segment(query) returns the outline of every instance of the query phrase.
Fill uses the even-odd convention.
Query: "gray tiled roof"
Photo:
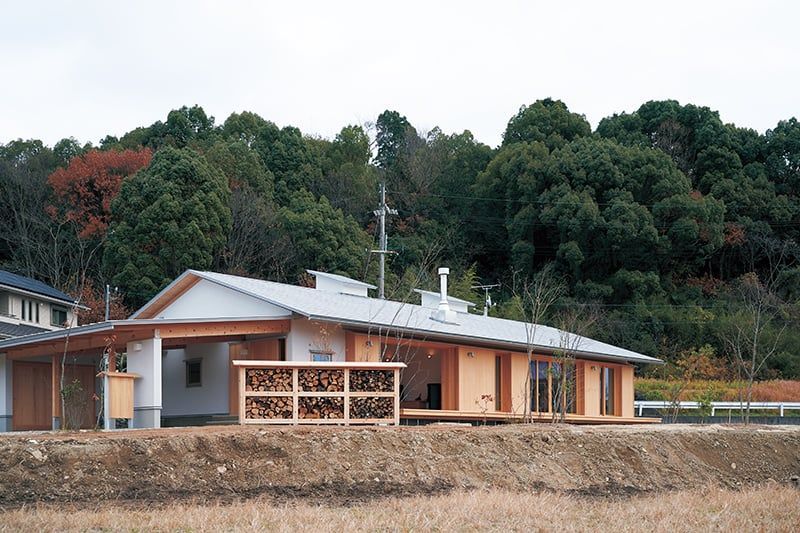
[[[16,288],[45,296],[69,303],[74,303],[73,299],[68,295],[40,281],[31,278],[18,275],[4,270],[0,270],[0,285]]]
[[[472,339],[478,342],[512,345],[526,348],[530,334],[535,333],[531,345],[553,351],[563,344],[563,332],[551,327],[538,324],[533,332],[530,325],[522,322],[466,313],[457,313],[456,324],[440,322],[431,318],[431,309],[408,303],[344,294],[261,280],[211,272],[189,271],[183,275],[193,274],[313,319],[333,321],[353,326],[409,331],[418,337],[435,336],[466,339]],[[584,337],[572,336],[568,342],[579,353],[600,358],[635,362],[660,363],[658,359]]]
[[[37,327],[28,325],[20,325],[12,324],[0,321],[0,338],[8,338],[19,337],[47,331],[47,329]]]

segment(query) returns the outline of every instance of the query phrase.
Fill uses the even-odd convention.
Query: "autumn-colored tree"
[[[49,176],[48,181],[54,192],[57,205],[50,206],[49,212],[54,217],[61,213],[68,220],[77,224],[80,238],[89,238],[104,235],[111,219],[111,202],[118,195],[123,178],[133,174],[150,163],[152,152],[148,147],[140,150],[109,151],[92,150],[83,155],[72,158],[66,168],[59,168]]]
[[[105,321],[105,307],[104,292],[102,287],[95,287],[93,280],[87,279],[80,293],[73,295],[84,306],[89,309],[78,309],[77,312],[80,324],[84,325],[94,323]],[[118,320],[127,318],[132,312],[124,305],[122,296],[113,290],[109,304],[109,320]]]

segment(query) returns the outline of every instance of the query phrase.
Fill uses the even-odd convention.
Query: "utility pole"
[[[379,255],[379,299],[385,299],[385,254],[394,253],[387,250],[388,246],[386,230],[386,215],[397,215],[398,211],[389,207],[386,203],[386,192],[385,181],[382,181],[380,187],[380,204],[379,209],[373,211],[374,216],[379,217],[379,229],[380,233],[379,240],[379,249],[370,251]]]
[[[110,311],[110,285],[106,283],[105,288],[105,321],[109,321]]]
[[[488,316],[488,311],[492,304],[491,298],[489,292],[493,288],[499,287],[501,284],[492,284],[488,285],[480,285],[472,286],[471,289],[483,289],[485,297],[484,303],[483,316]]]

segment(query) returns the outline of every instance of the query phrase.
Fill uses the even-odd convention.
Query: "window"
[[[615,371],[613,368],[605,367],[601,367],[601,389],[600,393],[601,413],[603,415],[614,415],[615,397]]]
[[[278,338],[279,354],[279,360],[282,361],[286,361],[286,339],[284,338],[280,338],[279,340]]]
[[[0,292],[0,315],[9,315],[11,314],[9,293],[4,292]]]
[[[66,309],[53,306],[51,309],[51,325],[56,326],[62,327],[66,324],[67,320],[67,311]]]
[[[30,300],[22,299],[22,311],[21,315],[23,320],[25,321],[38,323],[40,318],[39,313],[39,307],[38,303]]]
[[[311,351],[311,361],[316,362],[328,362],[332,361],[332,352],[316,351]]]
[[[186,387],[200,387],[202,384],[202,358],[185,360],[186,370]]]

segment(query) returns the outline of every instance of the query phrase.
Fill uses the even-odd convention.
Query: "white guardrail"
[[[701,402],[693,401],[682,401],[678,402],[664,401],[635,401],[634,406],[638,413],[638,416],[642,416],[644,409],[673,409],[677,407],[682,410],[698,409],[708,405]],[[750,410],[779,410],[779,417],[783,417],[785,410],[800,410],[800,402],[750,402]],[[746,409],[746,402],[726,402],[718,401],[710,403],[711,411],[711,416],[715,415],[716,410],[742,410]]]

